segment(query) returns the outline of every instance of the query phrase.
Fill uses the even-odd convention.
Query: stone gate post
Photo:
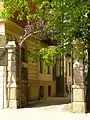
[[[85,113],[86,112],[85,97],[85,85],[84,70],[84,60],[82,56],[81,58],[75,57],[75,53],[76,51],[76,56],[78,51],[80,55],[81,52],[83,57],[84,52],[83,54],[84,47],[83,49],[83,44],[81,43],[82,42],[77,40],[77,43],[75,45],[76,48],[74,52],[74,57],[73,55],[74,60],[73,63],[74,61],[73,68],[73,79],[72,92],[72,96],[73,108],[73,112],[81,112]]]
[[[75,61],[73,68],[74,66],[74,72],[73,70],[74,74],[74,83],[72,87],[72,88],[73,92],[72,90],[73,94],[73,112],[85,112],[85,87],[84,83],[83,68],[83,62],[81,61]]]
[[[19,81],[19,77],[18,73],[19,73],[18,69],[19,65],[17,63],[18,61],[17,56],[18,58],[17,53],[17,46],[15,42],[16,41],[8,41],[7,46],[6,45],[8,52],[8,59],[7,74],[7,107],[10,108],[16,108],[20,107],[20,92]]]

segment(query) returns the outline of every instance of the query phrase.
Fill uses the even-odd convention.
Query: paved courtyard
[[[38,108],[31,108],[15,109],[10,109],[0,110],[0,120],[90,120],[90,114],[78,114],[67,112],[62,111],[61,109],[63,105],[55,105],[53,106],[44,107]]]
[[[63,100],[62,98],[60,99],[52,98],[54,99],[50,99],[39,102],[33,103],[35,102],[29,104],[28,108],[14,109],[6,109],[0,110],[0,120],[90,120],[90,116],[89,112],[88,114],[78,114],[69,112],[64,109],[67,105],[68,104],[65,104],[64,105],[65,101],[69,102],[67,98]],[[58,102],[62,101],[61,104]],[[50,103],[51,100],[51,105]],[[63,101],[63,105],[62,103]],[[52,105],[53,104],[55,105]]]

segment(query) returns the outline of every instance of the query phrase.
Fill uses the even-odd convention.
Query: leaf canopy
[[[8,19],[9,18],[13,17],[15,13],[19,13],[17,15],[17,19],[26,19],[27,21],[33,18],[36,19],[40,19],[45,21],[45,31],[51,31],[52,35],[52,41],[55,40],[53,41],[57,40],[58,41],[56,46],[54,50],[53,48],[53,53],[51,49],[48,50],[48,52],[44,58],[50,58],[48,57],[53,56],[56,54],[64,52],[65,53],[71,52],[72,48],[72,43],[74,39],[80,39],[82,38],[84,42],[86,42],[85,46],[86,45],[87,45],[90,38],[90,0],[12,0],[5,0],[1,2],[4,2],[4,11],[0,13],[0,14],[2,13],[4,18]],[[76,49],[80,49],[79,47]],[[30,12],[33,11],[35,12]],[[45,50],[44,51],[45,53]],[[41,54],[41,51],[40,52]]]

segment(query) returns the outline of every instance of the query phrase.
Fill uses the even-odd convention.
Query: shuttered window
[[[50,66],[47,66],[47,74],[50,74]]]
[[[28,80],[28,68],[26,67],[22,67],[21,70],[21,80]]]
[[[21,50],[21,58],[22,62],[28,62],[28,57],[27,57],[25,48],[22,47]]]
[[[43,64],[40,60],[40,73],[43,73]]]

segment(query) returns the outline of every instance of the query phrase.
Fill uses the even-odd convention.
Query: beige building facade
[[[4,96],[6,95],[4,106],[11,108],[16,108],[21,107],[26,105],[31,101],[37,100],[44,99],[48,97],[56,96],[56,83],[54,79],[53,81],[53,71],[52,66],[46,66],[45,63],[42,63],[38,61],[37,62],[33,62],[31,57],[26,56],[26,52],[29,51],[32,53],[35,53],[35,49],[39,47],[40,46],[49,46],[45,43],[42,43],[40,40],[33,38],[30,37],[25,40],[20,49],[19,45],[20,41],[19,38],[23,32],[23,28],[11,21],[2,22],[4,21],[0,22],[0,30],[1,34],[0,38],[2,41],[0,45],[0,46],[3,50],[3,52],[5,52],[4,48],[7,49],[5,54],[6,56],[6,64],[1,64],[2,67],[3,65],[6,69],[6,77],[4,87],[5,89],[3,94]],[[3,58],[5,57],[4,55]],[[2,56],[2,53],[1,54]]]

